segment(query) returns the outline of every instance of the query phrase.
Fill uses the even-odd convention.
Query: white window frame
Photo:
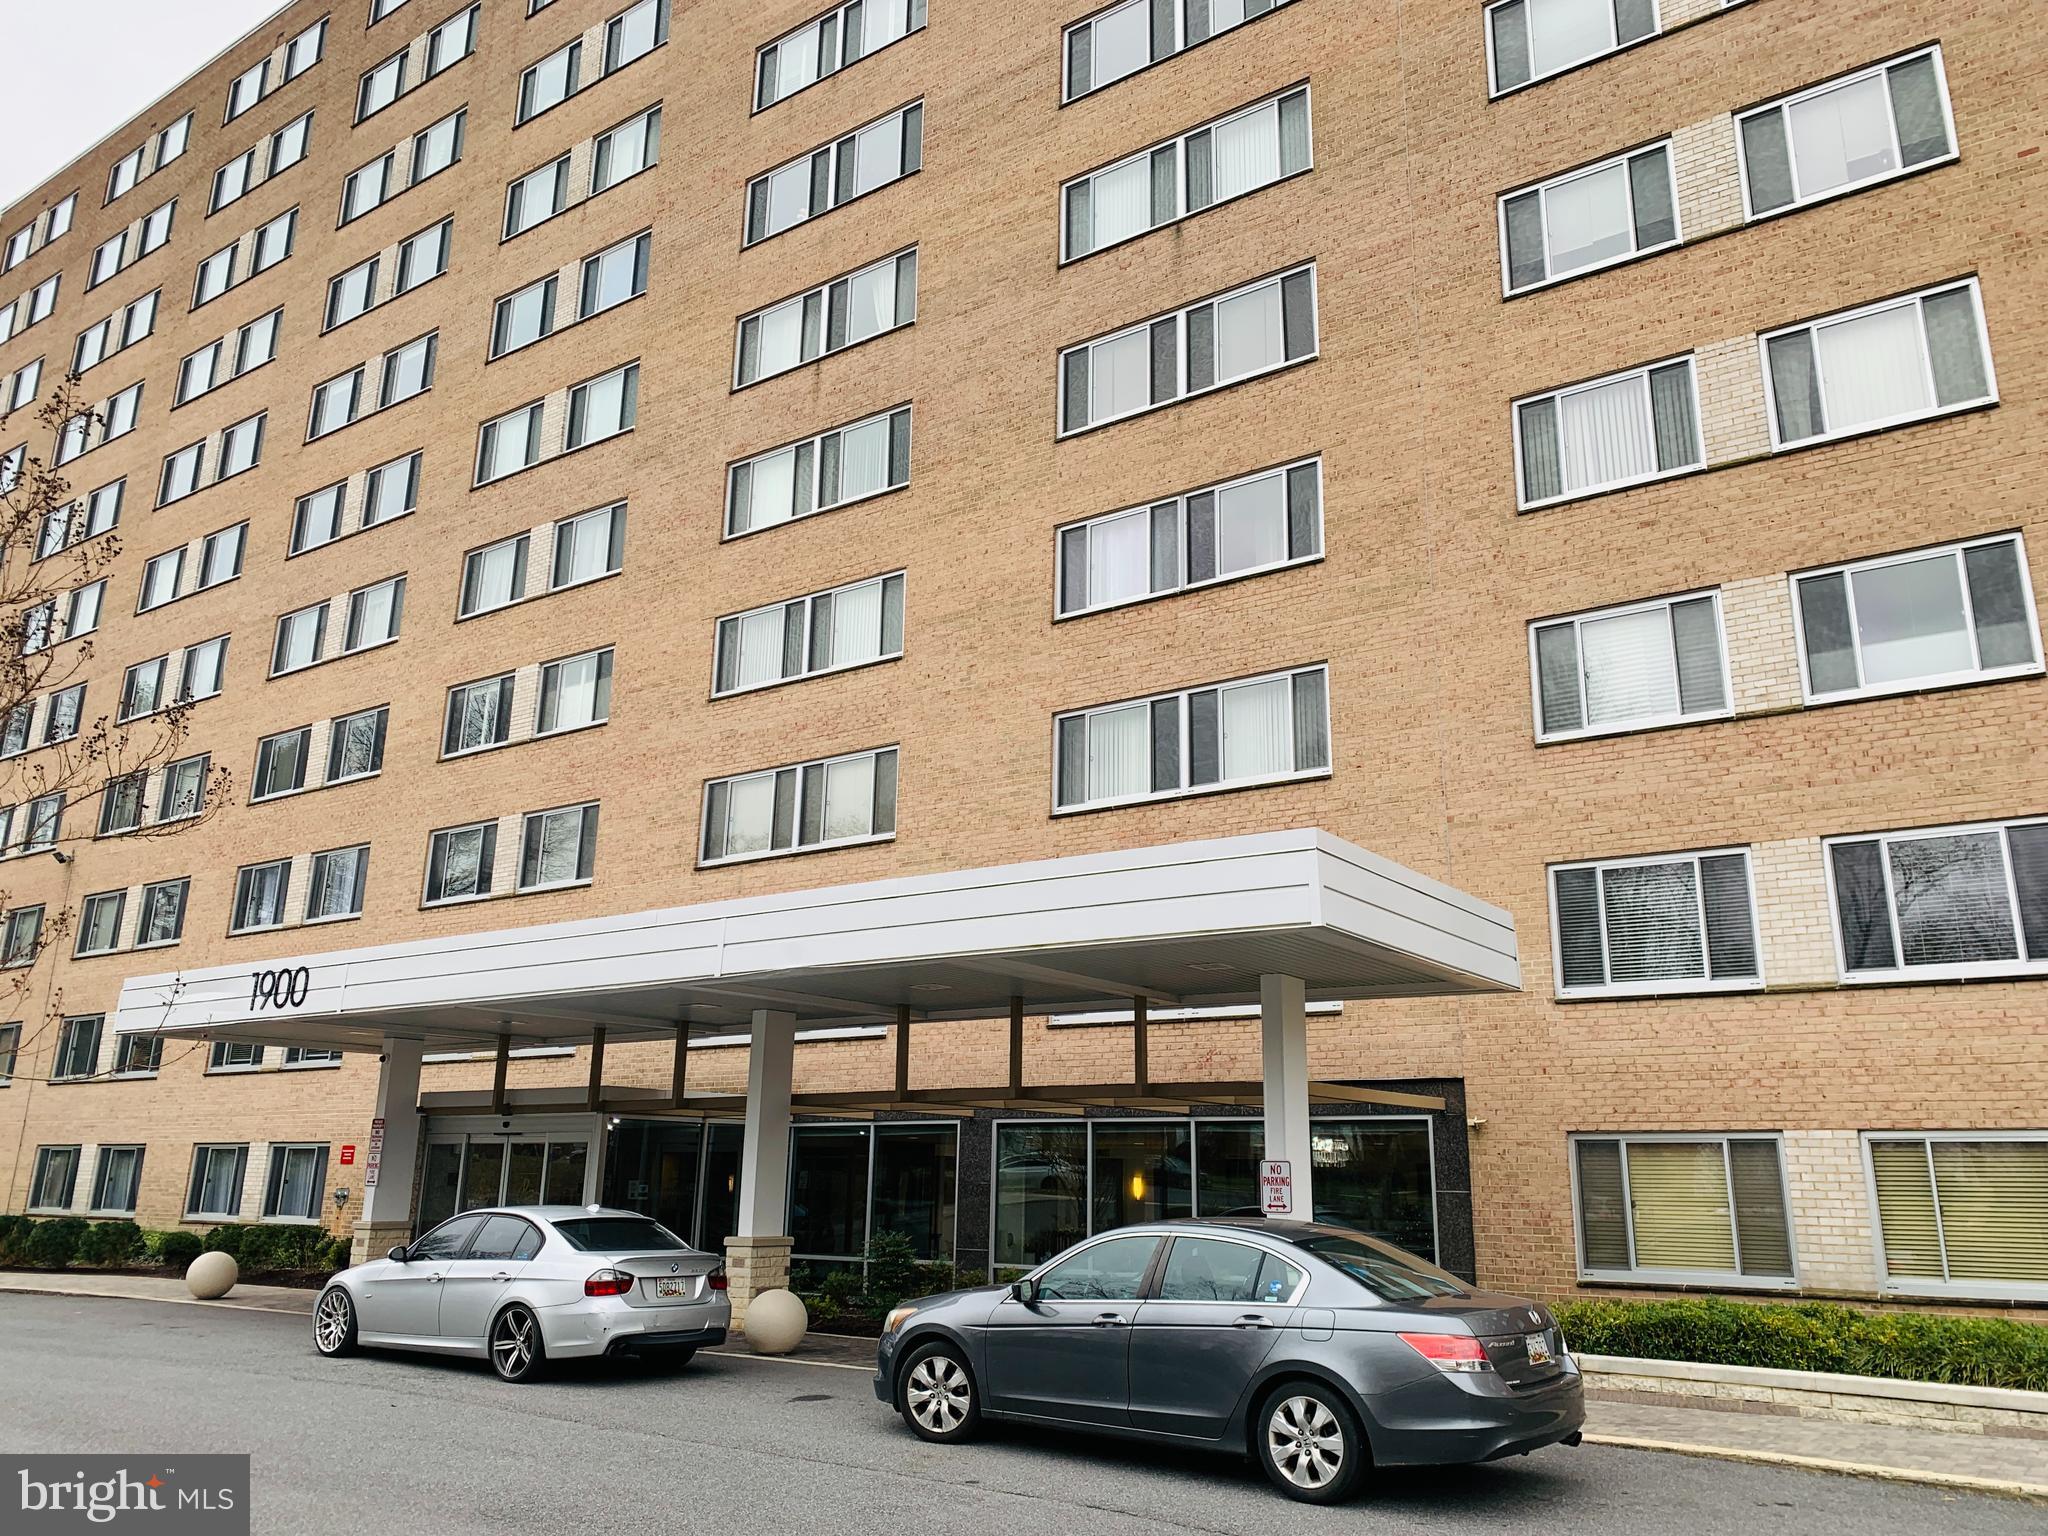
[[[1844,986],[1884,985],[1927,981],[1961,981],[1992,978],[2020,978],[2048,975],[2048,955],[2027,959],[2025,933],[2006,832],[2009,828],[2048,825],[2048,817],[2022,816],[1973,822],[1901,828],[1824,837],[1820,846],[1838,978]],[[2017,955],[2013,960],[1972,961],[1941,965],[1906,965],[1889,851],[1894,843],[1958,836],[1993,836],[1999,843]],[[1833,852],[1837,845],[1868,842],[1878,844],[1895,965],[1887,970],[1852,970],[1847,962]]]
[[[1800,1287],[1801,1257],[1783,1135],[1780,1131],[1742,1132],[1574,1132],[1567,1137],[1576,1274],[1581,1281],[1710,1287],[1716,1290],[1793,1291]],[[1728,1183],[1728,1211],[1731,1239],[1737,1267],[1732,1271],[1659,1269],[1634,1266],[1626,1270],[1600,1270],[1589,1267],[1585,1258],[1585,1240],[1582,1226],[1578,1147],[1581,1142],[1616,1142],[1622,1167],[1626,1231],[1632,1262],[1636,1247],[1634,1211],[1628,1183],[1628,1146],[1633,1143],[1721,1144],[1724,1176]],[[1737,1141],[1764,1141],[1777,1145],[1782,1202],[1792,1276],[1744,1275],[1740,1270],[1740,1239],[1728,1145]]]
[[[595,847],[598,817],[586,814],[599,811],[599,801],[586,801],[521,814],[519,833],[519,862],[514,872],[513,894],[525,894],[587,887],[594,884]],[[579,867],[584,860],[586,828],[590,846],[588,850],[593,871],[591,876],[577,875],[565,880],[541,881],[529,884],[524,881],[526,846],[531,830],[537,821],[542,827],[540,834],[544,851],[546,834],[545,827],[549,818],[574,814],[578,818],[577,847]]]
[[[1480,13],[1487,70],[1488,98],[1495,99],[1531,88],[1547,80],[1554,79],[1588,64],[1646,44],[1663,35],[1665,30],[1662,16],[1663,0],[1652,0],[1656,24],[1645,36],[1624,43],[1619,40],[1613,0],[1606,0],[1609,36],[1613,40],[1606,46],[1562,64],[1544,73],[1532,73],[1528,80],[1506,87],[1499,86],[1492,23],[1493,12],[1513,0],[1495,0]],[[1722,0],[1724,9],[1730,0]]]
[[[1545,871],[1554,994],[1557,999],[1646,997],[1763,990],[1766,954],[1757,899],[1754,850],[1747,844],[1616,858],[1563,861],[1549,865]],[[1566,986],[1563,976],[1563,955],[1556,886],[1558,873],[1590,869],[1603,873],[1612,869],[1685,863],[1693,865],[1695,905],[1703,973],[1699,978],[1673,978],[1595,986]],[[1703,858],[1741,856],[1747,885],[1752,947],[1757,959],[1758,976],[1717,978],[1711,975],[1712,963],[1705,906],[1705,883],[1698,868]],[[1608,969],[1609,942],[1603,880],[1595,884],[1604,970]]]
[[[898,743],[707,779],[700,797],[700,818],[696,847],[696,868],[709,868],[797,856],[836,849],[895,841],[901,818],[901,749]],[[894,754],[897,787],[891,829],[885,833],[872,832],[848,838],[824,838],[812,843],[797,841],[803,825],[803,781],[807,769],[817,766],[826,772],[829,797],[829,771],[834,764],[868,758],[878,762],[883,754]],[[714,786],[728,786],[728,826],[730,785],[767,776],[771,780],[783,771],[794,771],[797,785],[792,806],[792,845],[740,853],[728,853],[714,859],[704,858]]]
[[[1190,41],[1184,0],[1172,0],[1173,40],[1167,51],[1151,57],[1131,71],[1078,92],[1073,89],[1071,66],[1071,35],[1082,28],[1091,26],[1103,17],[1124,7],[1127,0],[1112,0],[1089,14],[1063,27],[1059,45],[1062,104],[1072,102],[1144,73],[1168,59],[1223,36],[1284,7],[1289,0],[1272,0],[1265,12],[1213,28],[1205,38]],[[1143,9],[1146,0],[1129,0]]]
[[[1638,733],[1732,718],[1734,698],[1725,611],[1720,587],[1692,590],[1646,600],[1533,620],[1527,624],[1532,713],[1536,741],[1543,744]],[[1701,600],[1711,600],[1719,646],[1723,706],[1716,710],[1658,715],[1611,725],[1585,725],[1576,730],[1546,731],[1543,725],[1543,701],[1537,632],[1565,624],[1573,625],[1580,664],[1578,676],[1581,718],[1586,719],[1583,642],[1576,637],[1583,624],[1660,610],[1667,614],[1678,603]],[[1669,668],[1675,696],[1680,690],[1675,651]]]
[[[249,1144],[200,1143],[194,1146],[192,1163],[189,1168],[182,1204],[182,1219],[188,1223],[204,1220],[218,1220],[232,1223],[239,1219],[248,1170]],[[225,1153],[234,1158],[239,1178],[233,1183],[234,1205],[230,1210],[202,1210],[196,1203],[199,1192],[203,1190],[210,1174],[213,1154]],[[206,1173],[201,1172],[201,1159],[205,1159]]]
[[[919,248],[911,245],[742,315],[736,323],[732,373],[732,392],[756,386],[790,374],[915,324],[917,313]],[[853,340],[849,323],[849,339],[836,348],[830,345],[832,288],[843,282],[847,285],[850,305],[853,282],[889,267],[899,296],[902,290],[901,263],[907,258],[912,262],[911,307],[906,317],[900,304],[893,304],[891,325]],[[743,379],[744,341],[748,322],[762,322],[770,314],[793,304],[799,307],[799,361],[773,372],[759,372],[751,379]],[[818,299],[819,320],[818,351],[808,358],[802,356],[803,307],[814,294]]]
[[[287,857],[257,861],[238,867],[231,895],[228,932],[229,936],[238,936],[276,931],[290,925],[291,870],[292,860]],[[284,871],[279,884],[278,916],[275,921],[243,925],[239,923],[246,877],[257,871],[279,868]],[[255,1070],[253,1066],[232,1069],[239,1070]]]
[[[884,0],[884,4],[903,4],[906,24],[902,33],[871,49],[865,47],[851,60],[844,58],[845,13],[848,3],[834,5],[812,16],[800,25],[757,47],[754,60],[751,91],[751,112],[757,114],[794,97],[861,61],[921,32],[927,24],[924,0]],[[772,49],[779,55],[782,47],[809,32],[817,38],[828,19],[833,25],[833,64],[829,69],[824,67],[822,50],[818,71],[809,82],[764,101],[762,92],[764,56]]]
[[[1668,136],[1586,165],[1512,189],[1497,196],[1496,207],[1503,298],[1517,297],[1580,278],[1677,247],[1685,242],[1684,220],[1677,186],[1674,143]],[[1630,162],[1649,151],[1663,150],[1673,218],[1673,237],[1650,245],[1634,245],[1627,251],[1560,273],[1552,272],[1548,238],[1551,225],[1547,202],[1551,192],[1586,177],[1621,167],[1628,198],[1630,239],[1635,240],[1635,189],[1627,169]],[[1538,195],[1543,220],[1545,277],[1520,287],[1513,286],[1506,209],[1510,202],[1531,192]]]
[[[1895,1131],[1862,1131],[1859,1137],[1874,1254],[1881,1290],[1888,1295],[1934,1297],[1983,1301],[2048,1302],[2048,1278],[2040,1283],[1892,1277],[1886,1267],[1882,1221],[1872,1149],[1873,1142],[1921,1142],[1926,1144],[1929,1184],[1944,1270],[1948,1269],[1945,1232],[1940,1217],[1939,1182],[1933,1166],[1933,1144],[1940,1142],[2004,1142],[2033,1144],[2048,1140],[2048,1130],[1928,1131],[1902,1129]]]
[[[921,172],[923,165],[923,138],[924,98],[920,98],[867,121],[830,140],[749,179],[744,196],[742,247],[752,248],[819,219],[830,212],[876,194]],[[857,180],[843,200],[838,194],[842,159],[847,143],[852,142],[857,175],[860,135],[893,122],[897,124],[897,172],[871,188],[860,190]],[[754,188],[790,171],[803,171],[806,184],[806,211],[790,225],[756,234],[751,228]],[[815,179],[815,161],[820,154],[826,156],[825,188],[827,201],[822,209],[809,211],[809,190]],[[910,119],[915,112],[917,125],[916,164],[904,170]]]
[[[498,821],[494,818],[438,828],[431,831],[423,876],[421,908],[434,908],[488,900],[499,895],[495,864],[500,852],[497,846]],[[468,893],[436,896],[431,892],[434,869],[434,848],[436,841],[472,831],[480,835],[479,882],[482,888]]]
[[[612,682],[616,673],[615,646],[606,646],[543,662],[539,667],[533,739],[541,739],[596,728],[608,723]],[[561,668],[587,660],[594,662],[599,669],[593,688],[593,716],[589,721],[577,724],[543,727],[542,722],[546,713],[550,673],[560,676]],[[595,693],[601,689],[604,696],[603,710],[597,713]]]
[[[367,868],[370,844],[366,842],[321,850],[311,855],[308,864],[307,888],[301,914],[302,925],[315,926],[361,919],[364,913],[366,898]],[[350,853],[358,855],[358,860],[352,870],[351,909],[339,912],[316,913],[313,908],[321,888],[322,861]]]
[[[1699,473],[1706,469],[1703,416],[1696,353],[1686,353],[1516,398],[1509,403],[1516,509],[1523,512],[1564,505],[1588,498]],[[1645,380],[1645,394],[1651,414],[1651,437],[1655,436],[1655,398],[1649,375],[1680,362],[1687,368],[1691,388],[1695,463],[1573,489],[1567,487],[1556,496],[1528,499],[1522,433],[1522,409],[1548,399],[1561,403],[1566,396],[1611,385],[1637,375]]]
[[[836,600],[844,595],[870,586],[882,587],[881,605],[877,613],[878,626],[885,632],[887,620],[887,582],[896,581],[902,591],[905,585],[906,570],[899,569],[736,613],[720,616],[714,623],[712,698],[728,698],[898,660],[904,655],[902,637],[893,650],[879,648],[875,655],[813,669],[809,664],[819,598]],[[793,604],[802,604],[801,626],[803,667],[797,672],[754,683],[737,683],[731,688],[719,688],[720,637],[728,620],[740,623],[758,615],[772,612],[784,615],[783,624],[787,624],[786,610]],[[901,618],[907,630],[907,590],[903,590]]]
[[[328,1145],[324,1143],[270,1143],[268,1150],[259,1220],[264,1225],[317,1226],[323,1221],[328,1195],[326,1174]],[[312,1210],[304,1215],[270,1210],[273,1180],[281,1202],[283,1194],[283,1181],[290,1154],[311,1154],[318,1181],[310,1191]]]
[[[907,403],[739,459],[727,466],[722,542],[743,538],[907,489],[910,483],[909,464],[915,441],[914,407]],[[888,483],[874,490],[820,505],[823,439],[878,423],[887,423],[893,435],[893,419],[900,414],[905,417],[906,447],[906,473],[902,484]],[[810,492],[811,509],[779,520],[744,529],[735,529],[737,503],[734,492],[736,471],[743,466],[751,467],[785,452],[792,452],[807,446],[811,449]]]

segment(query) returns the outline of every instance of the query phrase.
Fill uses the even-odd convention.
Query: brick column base
[[[410,1223],[391,1223],[359,1222],[353,1229],[349,1262],[352,1267],[383,1258],[390,1250],[406,1241],[411,1231]]]
[[[781,1236],[730,1236],[724,1242],[733,1327],[743,1331],[747,1306],[753,1297],[763,1292],[787,1287],[793,1238]]]

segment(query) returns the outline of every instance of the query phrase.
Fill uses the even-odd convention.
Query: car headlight
[[[900,1306],[891,1310],[886,1317],[883,1330],[884,1335],[892,1334],[919,1309],[914,1306]]]

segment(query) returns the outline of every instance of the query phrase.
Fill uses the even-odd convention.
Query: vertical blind
[[[1936,52],[1929,51],[1783,104],[1772,104],[1744,117],[1739,135],[1752,212],[1760,214],[1948,155],[1951,148]]]
[[[1703,460],[1698,432],[1694,380],[1689,362],[1679,361],[1526,400],[1515,408],[1522,463],[1522,498],[1525,505],[1607,488],[1699,465]]]

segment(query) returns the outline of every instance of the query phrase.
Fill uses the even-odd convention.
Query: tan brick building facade
[[[1355,1002],[1309,1020],[1314,1074],[1357,1083],[1458,1085],[1436,1129],[1438,1219],[1469,1168],[1469,1235],[1441,1248],[1490,1284],[1552,1296],[1617,1282],[1747,1286],[1687,1205],[1712,1137],[1764,1132],[1782,1184],[1726,1202],[1777,1231],[1793,1259],[1764,1289],[1979,1304],[2048,1302],[2048,1206],[1999,1231],[2020,1269],[1958,1260],[1993,1191],[2048,1191],[2038,1136],[2048,1129],[2048,877],[2025,827],[2048,811],[2037,577],[2001,643],[1949,630],[1916,591],[1886,652],[1875,585],[1849,689],[1818,684],[1818,618],[1794,603],[1798,573],[2009,534],[2039,554],[2043,262],[2027,232],[2048,124],[2037,40],[2010,5],[1664,0],[1660,29],[1545,75],[1564,43],[1503,41],[1528,18],[1450,1],[1273,4],[1198,41],[1184,5],[1159,6],[1180,49],[1065,101],[1078,4],[919,3],[906,35],[758,111],[759,50],[823,14],[810,2],[673,4],[664,42],[607,70],[621,0],[482,0],[469,53],[425,39],[460,11],[447,0],[323,8],[300,0],[6,213],[28,252],[0,278],[0,305],[62,273],[52,312],[0,343],[0,371],[68,368],[81,329],[156,291],[154,330],[86,372],[87,400],[143,384],[137,425],[64,466],[77,493],[127,480],[85,712],[111,714],[130,666],[229,635],[224,686],[193,709],[191,745],[234,773],[232,804],[189,834],[98,839],[5,865],[9,909],[130,892],[120,949],[44,960],[19,1004],[23,1039],[0,1103],[0,1209],[33,1207],[40,1148],[77,1146],[80,1212],[101,1146],[146,1146],[135,1214],[148,1227],[187,1215],[196,1145],[367,1144],[373,1060],[211,1071],[205,1049],[171,1041],[155,1073],[119,1075],[111,1026],[89,1073],[54,1072],[62,1019],[112,1013],[128,977],[1198,837],[1317,826],[1511,910],[1520,932],[1522,992],[1463,1001]],[[1301,755],[1268,782],[1057,813],[1057,715],[1318,664],[1327,668],[1327,773]],[[1059,528],[1311,458],[1321,461],[1320,552],[1199,588],[1059,618]],[[1223,386],[1063,435],[1062,351],[1313,263],[1313,346]],[[1667,949],[1721,940],[1665,913],[1645,986],[1561,987],[1552,865],[1744,850],[1754,957],[1688,986]],[[1307,84],[1313,163],[1183,217],[1063,263],[1063,183]],[[1722,705],[1546,731],[1532,624],[1686,594],[1713,594]],[[1984,386],[1960,391],[1934,317],[1918,321],[1924,404],[1859,423],[1849,369],[1819,431],[1798,432],[1767,340],[1781,329],[1929,289],[1976,296]],[[897,745],[894,836],[700,868],[708,780]],[[1894,965],[1847,982],[1831,838],[1968,824],[1994,826],[1933,876],[1938,906],[2001,882],[2005,939],[1951,955],[1958,920],[1893,912]],[[901,656],[721,696],[719,619],[902,571]],[[909,404],[906,486],[728,539],[728,466]],[[1536,490],[1532,402],[1575,383],[1689,358],[1685,460],[1600,482],[1611,421],[1572,417],[1555,492]],[[1925,67],[1868,76],[1891,162],[1832,189],[1802,117],[1789,132],[1797,202],[1764,210],[1762,105],[1914,57],[1932,61],[1948,149],[1908,151],[1926,123]],[[914,316],[792,367],[734,389],[742,317],[914,249]],[[748,182],[911,102],[923,105],[914,171],[747,245]],[[1539,283],[1515,283],[1505,199],[1573,170],[1668,145],[1670,233],[1656,238],[1650,184],[1630,184],[1631,229],[1556,195]],[[344,716],[388,705],[379,772],[250,804],[259,738]],[[433,332],[432,386],[305,442],[318,386],[395,351]],[[1898,1185],[1891,1244],[1880,1236],[1870,1133],[1933,1133],[1925,1204],[1953,1229],[1931,1275],[1901,1226],[1920,1194]],[[599,805],[589,882],[519,891],[524,813]],[[1256,1077],[1257,1021],[1155,1026],[1154,1077]],[[1128,1030],[1033,1022],[1027,1058],[1038,1082],[1096,1082],[1131,1071]],[[137,613],[144,562],[246,519],[240,576]],[[1699,1261],[1593,1263],[1591,1141],[1643,1136],[1631,1217],[1600,1205],[1600,1232]],[[543,663],[610,646],[610,718],[583,730],[536,731]],[[155,508],[165,457],[267,411],[258,465]],[[423,903],[434,831],[498,823],[492,899]],[[183,357],[282,306],[274,359],[173,408]],[[623,503],[617,573],[547,590],[558,521]],[[917,1081],[1000,1081],[1004,1026],[974,1022],[918,1041]],[[506,744],[444,758],[448,689],[512,674]],[[798,1047],[799,1090],[885,1081],[891,1042],[874,1031]],[[467,554],[529,530],[524,600],[458,619]],[[316,934],[303,921],[314,853],[367,845],[360,913]],[[584,260],[650,230],[644,295],[577,320]],[[638,363],[631,431],[576,447],[573,387]],[[555,333],[492,359],[494,301],[556,273]],[[479,427],[539,402],[532,466],[479,486]],[[239,868],[290,859],[286,921],[230,934]],[[396,641],[349,650],[346,594],[404,575]],[[581,38],[581,89],[518,124],[522,72]],[[133,951],[142,886],[191,877],[176,946]],[[271,676],[279,617],[340,593],[309,667]],[[86,291],[96,247],[176,198],[167,239]],[[560,212],[506,239],[508,185],[564,157]],[[600,188],[608,132],[660,106],[656,163]],[[368,471],[418,452],[416,510],[363,526]],[[187,148],[103,206],[117,162],[191,111]],[[288,557],[298,499],[340,485],[340,538]],[[400,292],[401,242],[447,219],[447,271]],[[348,177],[396,146],[382,203],[337,225]],[[327,328],[328,282],[376,256],[367,310]],[[407,88],[359,123],[364,75],[404,49]],[[669,1053],[631,1045],[608,1059],[610,1080],[664,1084]],[[256,185],[209,216],[216,171],[260,144]],[[515,1061],[511,1086],[583,1081],[582,1058]],[[1633,247],[1566,270],[1565,221]],[[707,1048],[692,1083],[743,1083],[745,1050]],[[427,1065],[427,1092],[489,1086],[486,1063]],[[223,125],[232,81],[274,55],[261,99]],[[257,233],[297,209],[289,255],[257,271]],[[273,171],[273,135],[312,113],[304,158]],[[458,159],[420,179],[444,140],[414,142],[461,110]],[[286,52],[326,14],[318,61],[286,81]],[[1912,669],[1936,631],[1963,645],[1965,665]],[[229,287],[194,307],[207,257],[231,249]],[[1594,965],[1626,942],[1617,881]],[[49,209],[76,192],[69,230],[44,242]],[[1230,176],[1263,161],[1210,136]],[[1122,46],[1112,17],[1090,34],[1096,60]],[[1844,330],[1818,340],[1822,361],[1856,356]],[[265,1165],[251,1156],[242,1216],[254,1215]],[[988,1205],[985,1171],[957,1199]]]

